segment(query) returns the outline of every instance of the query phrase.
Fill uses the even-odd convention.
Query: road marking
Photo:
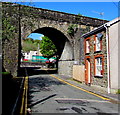
[[[23,112],[24,101],[25,89],[25,80],[24,82],[24,88],[22,97],[22,101],[20,113],[22,114]]]
[[[25,100],[26,98],[25,105],[25,114],[27,114],[27,103],[28,99],[27,101],[28,94],[27,96],[28,92],[28,75],[26,78],[26,96]]]
[[[20,115],[22,113],[23,115],[24,105],[25,103],[25,113],[24,114],[26,115],[27,113],[27,97],[28,83],[28,76],[26,76],[25,78],[24,85],[24,89],[23,87],[24,91],[23,89],[22,102],[20,111]]]
[[[59,78],[54,75],[51,74],[50,76],[55,78],[62,82],[63,82],[69,85],[81,90],[88,93],[98,97],[104,100],[110,100],[110,99],[102,96],[89,91],[82,88],[74,85],[70,83]]]
[[[23,78],[25,77],[12,77],[18,79]]]

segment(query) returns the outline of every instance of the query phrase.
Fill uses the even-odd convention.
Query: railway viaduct
[[[59,60],[58,65],[58,72],[59,74],[68,75],[72,76],[72,67],[75,61],[77,65],[78,64],[82,64],[83,56],[83,39],[80,39],[82,34],[91,30],[101,25],[107,21],[103,20],[82,16],[55,11],[44,9],[32,7],[21,5],[10,3],[2,3],[2,7],[3,31],[3,40],[2,44],[3,54],[3,67],[5,70],[11,72],[15,77],[18,73],[19,67],[20,66],[21,48],[21,38],[25,38],[31,33],[39,33],[43,34],[51,39],[56,46],[58,51]]]

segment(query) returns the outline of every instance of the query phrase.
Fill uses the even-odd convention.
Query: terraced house
[[[108,93],[113,92],[114,94],[116,90],[120,88],[118,81],[119,81],[118,72],[118,38],[120,38],[120,37],[118,34],[118,30],[119,30],[118,26],[120,19],[120,18],[117,18],[87,33],[82,36],[84,40],[84,55],[85,73],[85,83],[89,85],[91,85],[91,84],[107,88]]]

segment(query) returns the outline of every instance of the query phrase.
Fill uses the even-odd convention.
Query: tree
[[[27,38],[23,40],[22,48],[24,52],[34,51],[38,50],[38,45],[39,47],[38,43],[39,45],[41,41],[39,40],[35,40],[31,38]]]
[[[78,16],[82,16],[82,14],[78,13]]]
[[[48,37],[44,36],[44,38],[43,36],[40,44],[40,49],[41,51],[40,52],[44,55],[42,56],[48,57],[53,55],[56,54],[57,50],[54,44],[53,43]]]

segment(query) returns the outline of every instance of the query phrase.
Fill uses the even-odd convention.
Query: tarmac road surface
[[[81,90],[66,83],[55,78],[49,74],[38,74],[40,75],[35,75],[29,76],[29,99],[28,97],[29,102],[28,104],[32,111],[32,115],[34,113],[100,113],[104,115],[105,113],[108,115],[109,113],[118,113],[118,104],[115,104],[110,102],[106,99],[103,99],[97,96]],[[117,115],[119,114],[115,114]],[[56,75],[57,77],[57,74]]]

